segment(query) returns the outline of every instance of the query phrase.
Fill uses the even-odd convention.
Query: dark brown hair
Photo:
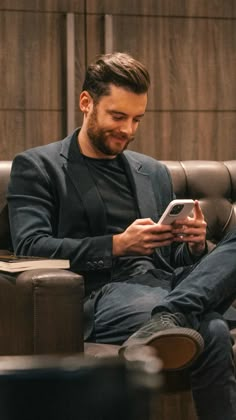
[[[100,55],[94,63],[90,64],[86,72],[85,79],[83,85],[82,90],[87,90],[94,99],[97,102],[101,96],[109,95],[110,91],[110,85],[112,84],[126,89],[138,94],[147,93],[150,83],[150,77],[148,72],[144,65],[126,53],[115,52],[117,53]]]

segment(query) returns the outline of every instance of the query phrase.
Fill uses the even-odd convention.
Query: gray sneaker
[[[124,357],[126,351],[130,352],[133,347],[149,345],[153,347],[157,350],[157,356],[163,361],[163,370],[178,370],[186,367],[192,364],[197,358],[204,348],[204,342],[202,336],[195,330],[186,327],[187,324],[186,319],[183,314],[179,313],[174,314],[166,312],[161,312],[156,314],[137,331],[126,340],[120,348],[119,354]]]

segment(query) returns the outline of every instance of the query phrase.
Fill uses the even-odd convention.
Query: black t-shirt
[[[84,159],[98,189],[106,210],[107,226],[107,233],[112,235],[123,232],[134,220],[140,217],[134,193],[126,173],[120,155],[113,159],[101,159],[89,158],[84,156]],[[150,269],[155,268],[151,257],[139,256],[128,256],[122,257],[114,258],[113,262],[112,275],[112,280],[124,279],[127,277],[138,275],[143,273]]]

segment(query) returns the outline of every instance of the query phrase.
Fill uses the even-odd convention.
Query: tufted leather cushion
[[[236,161],[221,162],[211,161],[165,161],[170,171],[173,180],[174,190],[178,198],[190,198],[199,200],[205,216],[208,226],[207,236],[210,241],[217,243],[232,227],[236,226]]]
[[[66,270],[50,269],[41,269],[39,270],[31,270],[15,274],[14,275],[0,272],[0,356],[7,355],[39,354],[62,353],[74,353],[83,351],[83,305],[84,289],[83,278],[76,274]]]

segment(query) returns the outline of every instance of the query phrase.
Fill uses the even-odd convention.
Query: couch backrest
[[[178,198],[190,198],[199,200],[205,216],[208,226],[208,231],[207,236],[212,242],[216,243],[230,230],[236,225],[236,160],[222,162],[216,161],[190,160],[192,161],[164,161],[171,173],[174,186],[174,190]]]
[[[169,169],[173,180],[174,190],[176,194],[177,198],[192,198],[200,201],[208,226],[208,239],[216,243],[231,229],[236,225],[236,160],[223,162],[217,161],[213,161],[192,160],[190,161],[163,161]],[[6,193],[11,167],[11,161],[0,161],[0,249],[7,249],[11,247],[9,224],[6,197]]]

